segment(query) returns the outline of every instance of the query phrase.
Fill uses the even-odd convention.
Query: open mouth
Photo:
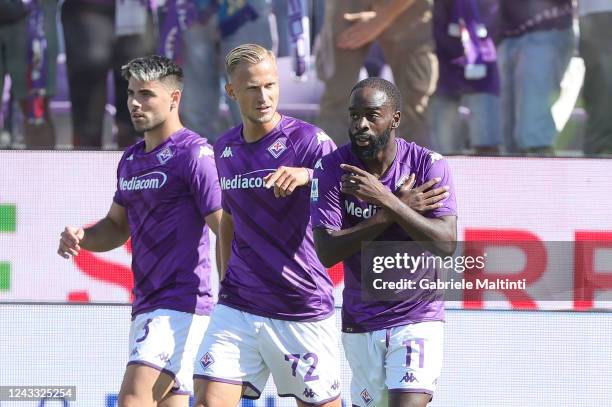
[[[361,136],[356,136],[354,139],[355,144],[360,147],[366,147],[370,145],[371,144],[371,140],[370,136],[364,135],[359,135]]]

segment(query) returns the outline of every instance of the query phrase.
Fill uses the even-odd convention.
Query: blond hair
[[[275,57],[273,52],[257,44],[242,44],[231,50],[227,55],[225,61],[225,67],[227,75],[230,77],[237,67],[239,65],[243,63],[253,64],[257,64],[264,61],[268,58],[273,62],[276,63]]]

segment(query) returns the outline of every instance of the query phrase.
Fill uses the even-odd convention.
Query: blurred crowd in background
[[[281,79],[280,111],[316,123],[340,145],[347,142],[348,98],[351,87],[363,76],[382,76],[394,81],[404,95],[399,135],[444,154],[612,156],[612,0],[60,0],[0,0],[0,148],[57,149],[123,149],[142,137],[133,130],[127,108],[127,82],[120,77],[120,67],[131,58],[158,52],[175,60],[184,68],[185,84],[181,105],[183,123],[213,143],[222,132],[241,121],[237,107],[224,97],[224,55],[240,43],[258,43],[277,53]]]

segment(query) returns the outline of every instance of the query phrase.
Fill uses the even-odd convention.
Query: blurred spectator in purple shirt
[[[478,154],[497,154],[501,143],[499,94],[500,86],[495,47],[492,37],[493,26],[498,9],[497,0],[434,0],[434,34],[440,73],[437,90],[430,104],[430,116],[434,149],[443,154],[462,153],[468,144],[462,137],[458,107],[463,106],[469,108],[470,113],[468,119],[469,146]]]

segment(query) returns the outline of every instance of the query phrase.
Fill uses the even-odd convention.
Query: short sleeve
[[[194,198],[202,217],[206,217],[211,213],[221,208],[221,192],[214,160],[214,156],[212,148],[207,145],[199,145],[193,148],[192,147],[185,171],[185,181]]]
[[[434,187],[449,186],[449,197],[442,201],[443,206],[430,212],[428,217],[438,218],[444,216],[457,215],[457,207],[455,187],[453,179],[447,160],[437,153],[431,153],[431,162],[424,175],[424,182],[437,177],[441,178],[441,181]]]
[[[119,189],[117,188],[114,195],[113,200],[115,203],[123,207],[125,207],[125,204],[122,197]]]
[[[212,157],[221,157],[222,151],[224,150],[225,146],[222,142],[223,141],[218,139],[213,148],[214,148],[214,156]],[[226,198],[226,194],[227,193],[222,190],[221,197],[221,206],[223,210],[231,215],[232,211],[231,210],[227,204]],[[222,178],[219,172],[220,167],[218,165],[216,169],[217,171],[218,178]]]
[[[224,196],[224,194],[222,194],[221,199],[221,206],[224,212],[225,212],[231,215],[232,213],[231,209],[230,209]]]
[[[314,134],[310,134],[309,137],[304,137],[304,142],[299,144],[296,152],[297,156],[302,158],[301,165],[305,168],[313,169],[316,163],[324,156],[336,150],[337,147],[333,141],[323,130],[313,127],[312,130]]]
[[[120,169],[124,161],[127,151],[122,156],[118,164],[116,174],[116,190],[113,199],[114,202],[123,207],[126,207],[123,195],[121,192],[120,185],[119,186],[120,180]]]
[[[340,179],[335,175],[339,173],[331,168],[325,168],[325,166],[331,166],[330,160],[321,160],[316,164],[311,185],[311,195],[310,202],[311,222],[313,228],[320,227],[332,230],[338,230],[342,229],[343,221],[343,216],[341,202]]]

